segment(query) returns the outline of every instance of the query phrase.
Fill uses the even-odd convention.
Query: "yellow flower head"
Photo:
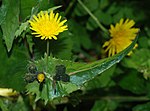
[[[105,42],[103,46],[103,48],[106,47],[105,52],[108,52],[108,56],[113,56],[115,54],[120,52],[129,46],[132,42],[132,40],[134,40],[136,36],[139,31],[139,28],[133,28],[133,27],[135,23],[133,20],[126,19],[125,22],[122,18],[120,21],[120,22],[115,25],[116,26],[111,25],[109,30],[110,34],[110,35],[112,38],[108,41]],[[137,47],[137,44],[134,46]],[[131,54],[131,53],[132,52],[128,53]]]
[[[68,30],[67,25],[64,25],[64,24],[67,20],[60,21],[61,19],[61,15],[60,17],[58,13],[54,14],[52,10],[49,15],[48,12],[48,11],[42,11],[38,14],[36,15],[38,16],[33,15],[33,19],[31,20],[29,20],[30,25],[32,26],[29,28],[36,32],[31,33],[37,35],[34,37],[41,37],[41,39],[50,39],[55,38],[53,39],[57,40],[57,37],[56,36],[60,33],[66,30]]]

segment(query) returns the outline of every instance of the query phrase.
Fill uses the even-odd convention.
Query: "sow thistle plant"
[[[40,38],[42,43],[45,40],[47,43],[47,55],[42,58],[37,60],[33,60],[28,63],[27,67],[28,67],[25,75],[24,78],[27,84],[26,85],[27,94],[31,94],[35,96],[34,102],[35,100],[35,102],[39,100],[44,100],[45,104],[49,101],[58,100],[60,101],[65,96],[69,96],[69,94],[80,89],[81,91],[83,86],[83,85],[97,76],[112,66],[120,61],[126,55],[130,52],[135,45],[137,40],[136,36],[139,30],[138,28],[131,28],[134,26],[135,22],[132,20],[127,19],[125,22],[122,18],[119,23],[116,24],[116,26],[111,25],[111,29],[109,31],[112,38],[104,43],[103,47],[106,47],[105,52],[107,52],[110,57],[90,63],[81,63],[68,60],[61,60],[60,58],[56,58],[51,55],[50,57],[49,54],[49,50],[50,40],[58,40],[59,38],[59,34],[64,32],[65,31],[70,29],[67,25],[67,20],[61,18],[63,17],[58,14],[60,13],[54,13],[54,9],[50,11],[41,11],[37,14],[32,15],[30,20],[26,22],[30,23],[29,24],[29,28],[33,31],[31,33],[32,37]],[[24,26],[20,26],[20,28],[18,36],[23,30],[24,32],[26,28],[21,28]],[[109,32],[99,23],[100,27],[104,32]],[[14,93],[11,88],[11,90],[7,90],[6,93]],[[27,27],[28,23],[24,23],[25,27]],[[90,14],[92,16],[93,16],[91,12]]]
[[[53,56],[49,56],[49,40],[53,39],[55,40],[59,39],[58,35],[63,32],[69,29],[67,25],[64,24],[68,21],[65,19],[66,20],[61,20],[62,17],[57,13],[56,14],[52,11],[48,12],[49,11],[42,11],[37,14],[38,15],[33,15],[31,20],[29,20],[30,25],[30,29],[34,32],[31,34],[36,37],[40,37],[40,39],[48,41],[47,42],[47,55],[43,58],[38,60],[32,61],[34,62],[30,63],[34,65],[34,71],[30,70],[27,74],[25,78],[27,78],[26,80],[31,82],[27,84],[26,88],[28,93],[34,94],[36,95],[35,100],[36,101],[40,99],[42,99],[45,101],[45,105],[48,101],[66,96],[75,91],[82,88],[83,84],[84,84],[103,72],[119,61],[134,47],[136,40],[132,43],[133,39],[134,40],[139,29],[135,28],[135,29],[130,28],[134,25],[134,21],[130,21],[127,19],[124,24],[122,19],[121,19],[119,24],[116,25],[116,27],[111,26],[110,32],[112,39],[104,44],[103,47],[107,47],[106,52],[109,51],[109,56],[111,55],[115,55],[115,56],[107,58],[103,60],[99,60],[92,63],[78,63],[66,60],[62,60],[58,58],[57,59],[52,57]],[[35,88],[33,91],[33,87]],[[120,54],[115,54],[118,53]],[[32,76],[29,75],[31,74]]]

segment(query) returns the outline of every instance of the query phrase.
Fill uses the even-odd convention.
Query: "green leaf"
[[[10,104],[12,105],[8,107],[10,107],[9,110],[14,111],[29,111],[30,110],[29,107],[26,106],[25,102],[21,96],[19,96],[17,102],[12,104]]]
[[[128,58],[124,58],[123,62],[122,63],[123,65],[127,67],[132,68],[138,69],[140,66],[145,65],[147,61],[149,61],[150,56],[149,51],[149,49],[143,49],[145,48],[137,50],[131,55],[130,59]]]
[[[21,47],[15,46],[14,47],[12,51],[13,53],[8,54],[2,42],[2,39],[0,39],[0,51],[4,53],[1,53],[0,60],[1,61],[0,64],[0,71],[1,69],[0,78],[0,87],[12,88],[18,90],[23,90],[25,85],[24,82],[24,81],[23,77],[26,70],[27,61],[28,57],[27,54],[28,56],[27,52],[24,47],[20,46]]]
[[[114,65],[113,67],[112,67],[105,71],[99,76],[88,82],[85,87],[86,90],[90,90],[94,89],[99,88],[107,87],[111,81],[111,78],[113,74],[115,69],[116,69]]]
[[[48,100],[52,100],[55,98],[70,95],[68,94],[79,89],[87,82],[91,80],[112,66],[117,63],[127,54],[131,51],[135,44],[137,40],[137,37],[130,46],[118,54],[115,55],[115,56],[101,60],[96,61],[92,63],[78,63],[65,60],[62,60],[54,58],[50,56],[48,59],[48,63],[47,61],[47,57],[41,59],[33,62],[36,66],[38,70],[38,72],[44,72],[46,76],[46,80],[41,91],[39,90],[40,84],[41,83],[36,82],[30,83],[27,85],[27,89],[29,93],[35,93],[37,97],[35,98],[39,99],[43,99],[47,102]],[[53,83],[53,77],[55,74],[56,73],[55,70],[56,65],[65,65],[66,67],[66,75],[67,73],[70,77],[70,82],[65,82],[65,83],[61,81],[55,84],[55,88],[54,88]],[[56,88],[56,93],[55,95],[54,91]],[[34,91],[33,89],[34,86]]]
[[[142,48],[142,49],[137,50],[132,54],[130,58],[124,58],[124,59],[122,63],[124,66],[129,68],[133,68],[139,71],[139,72],[143,73],[145,79],[148,79],[150,76],[150,58],[149,49]]]
[[[75,22],[76,21],[71,20],[69,21],[68,22],[68,26],[70,30],[71,34],[70,32],[71,38],[72,40],[74,45],[73,48],[75,51],[80,51],[81,47],[86,48],[84,49],[89,49],[93,46],[92,45],[89,35],[83,26],[80,25]],[[82,31],[82,35],[81,33]]]
[[[15,36],[17,37],[20,36],[22,32],[26,30],[29,24],[28,21],[26,22],[20,24],[22,25],[20,25],[18,30],[15,32]]]
[[[132,54],[130,58],[124,58],[123,62],[122,63],[123,65],[127,67],[132,68],[138,69],[140,66],[143,66],[149,63],[146,62],[148,62],[150,58],[149,49],[145,49],[143,48],[138,50],[137,50]]]
[[[143,48],[147,48],[147,50],[150,45],[149,44],[150,41],[147,37],[143,36],[139,38],[138,42],[139,46]]]
[[[8,108],[9,107],[5,104],[3,99],[0,99],[0,109],[3,111],[9,111]]]
[[[133,108],[133,111],[150,111],[150,102],[145,103],[147,104],[142,104],[138,105]]]
[[[50,50],[55,57],[67,60],[70,60],[72,55],[73,41],[71,39],[72,35],[71,37],[70,32],[69,34],[67,30],[66,32],[61,33],[59,36],[57,41],[50,41]]]
[[[117,109],[118,103],[117,102],[110,100],[106,101],[108,100],[98,100],[100,101],[96,101],[91,111],[115,111],[116,107]]]
[[[26,19],[25,18],[31,14],[31,11],[32,7],[36,6],[38,2],[37,0],[20,0],[21,3],[19,4],[21,5],[20,12],[20,16],[22,21]]]
[[[18,28],[19,22],[19,1],[17,0],[3,0],[3,6],[6,7],[6,13],[3,21],[1,25],[1,26],[3,33],[3,38],[5,41],[7,48],[8,51],[10,51],[12,47],[13,41],[15,37],[15,33],[17,28]]]
[[[133,71],[135,70],[131,71],[129,72],[131,73],[126,74],[124,78],[120,80],[119,84],[123,89],[128,90],[136,94],[144,94],[148,91],[144,90],[146,89],[145,83],[143,78],[140,78],[142,77],[138,75],[137,71]]]
[[[75,84],[81,86],[79,85],[83,85],[86,82],[92,79],[96,76],[100,74],[112,66],[117,63],[129,52],[130,52],[133,47],[134,46],[137,39],[138,38],[136,38],[131,45],[120,53],[115,55],[116,56],[113,56],[109,58],[104,59],[97,61],[96,61],[92,63],[83,65],[82,67],[80,66],[79,68],[72,72],[70,72],[71,78],[71,82]]]

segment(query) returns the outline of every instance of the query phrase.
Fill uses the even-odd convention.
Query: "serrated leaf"
[[[7,48],[8,51],[10,51],[12,47],[13,41],[15,37],[15,33],[17,28],[18,28],[19,22],[19,1],[17,0],[3,0],[3,6],[6,6],[6,13],[5,18],[2,23],[1,26],[3,33],[3,38],[5,41]]]
[[[21,25],[20,25],[18,30],[15,32],[15,36],[17,37],[21,35],[21,33],[27,29],[29,23],[27,22],[23,22],[25,23],[21,23]]]
[[[47,57],[41,59],[41,60],[36,61],[32,62],[37,66],[39,72],[44,72],[46,75],[46,82],[43,87],[43,90],[38,92],[36,92],[37,90],[36,88],[34,92],[38,93],[42,94],[42,95],[37,97],[39,99],[44,99],[45,101],[52,100],[55,98],[70,95],[68,94],[79,89],[87,82],[95,77],[99,75],[106,70],[112,66],[120,61],[126,55],[131,51],[135,44],[137,40],[137,37],[130,46],[118,54],[115,55],[115,56],[101,60],[91,63],[78,63],[65,60],[62,60],[50,57],[48,59],[48,63],[47,61]],[[60,81],[59,84],[56,84],[56,89],[57,93],[55,95],[54,91],[54,88],[52,87],[53,81],[52,79],[55,74],[55,69],[56,65],[61,65],[59,64],[67,66],[66,67],[66,72],[69,76],[70,74],[70,82],[68,83],[62,84],[64,83]],[[32,93],[32,87],[30,88],[28,88],[29,83],[27,86],[27,90],[31,93]],[[35,87],[39,89],[39,87],[40,86],[36,85],[38,87]],[[67,89],[65,88],[69,87],[71,88]],[[45,96],[41,96],[43,95],[47,95]],[[34,84],[32,83],[31,83],[29,84]]]

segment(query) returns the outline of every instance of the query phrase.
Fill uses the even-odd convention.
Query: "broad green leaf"
[[[71,38],[72,40],[74,45],[73,48],[74,51],[80,51],[81,47],[85,48],[86,49],[90,49],[92,46],[92,44],[89,36],[87,32],[84,27],[76,23],[75,21],[72,20],[68,21],[69,32],[70,30],[71,34],[70,32]],[[82,35],[81,33],[82,31]]]
[[[52,54],[56,57],[61,59],[70,60],[72,55],[73,41],[71,39],[72,35],[71,37],[70,32],[69,34],[67,30],[66,32],[61,33],[58,37],[58,40],[56,41],[50,41],[50,50]]]
[[[126,67],[133,68],[137,70],[142,73],[143,73],[144,78],[147,79],[150,77],[150,56],[149,51],[150,53],[149,49],[142,48],[140,49],[135,51],[130,58],[124,58],[123,62],[121,63]]]
[[[27,84],[26,88],[29,93],[35,93],[36,95],[37,100],[40,99],[44,99],[47,104],[48,99],[49,100],[54,100],[52,99],[57,98],[69,95],[69,93],[70,93],[77,90],[82,88],[83,85],[87,82],[91,80],[112,66],[117,63],[127,54],[131,51],[135,44],[137,40],[137,37],[130,46],[118,54],[109,58],[104,59],[100,60],[90,63],[78,63],[65,60],[62,60],[54,58],[51,56],[47,58],[46,56],[40,60],[34,61],[33,64],[35,64],[38,70],[38,72],[44,72],[46,76],[44,85],[43,83],[43,89],[41,90],[39,90],[39,88],[41,84],[36,81],[32,83]],[[53,83],[53,77],[55,74],[56,73],[55,70],[56,65],[65,65],[66,67],[66,75],[67,73],[70,77],[70,82],[63,82],[61,81],[56,83],[54,89]],[[53,90],[56,89],[56,94],[54,93],[55,91]],[[69,89],[65,89],[68,88],[69,86]],[[34,88],[34,89],[32,88],[33,86]],[[48,59],[48,63],[47,61]]]
[[[3,0],[3,6],[5,6],[6,14],[2,23],[1,26],[3,33],[3,38],[5,41],[7,48],[8,51],[10,51],[12,47],[13,41],[15,37],[15,33],[17,28],[18,28],[19,22],[19,1],[17,0]]]
[[[108,86],[111,81],[111,79],[115,69],[116,69],[115,66],[114,64],[114,66],[105,71],[99,76],[98,76],[90,81],[85,85],[85,89],[88,90],[96,89],[105,87],[109,87]]]
[[[22,21],[26,19],[25,18],[29,16],[31,13],[31,11],[32,7],[36,6],[38,2],[37,0],[20,0],[21,4],[20,2],[20,16]]]
[[[6,4],[8,3],[3,3],[1,7],[0,8],[0,26],[1,24],[5,19],[5,18],[7,11],[7,5]]]
[[[24,79],[23,79],[25,71],[26,71],[26,67],[28,56],[26,55],[28,55],[26,50],[22,46],[18,47],[19,46],[14,46],[13,50],[11,51],[13,52],[8,54],[2,42],[2,39],[0,39],[0,51],[2,52],[0,56],[0,71],[1,69],[0,78],[0,87],[12,88],[18,90],[23,90],[24,88]]]
[[[133,71],[135,70],[131,71],[129,72],[131,73],[126,74],[124,78],[120,79],[119,85],[124,89],[127,90],[131,91],[132,93],[139,94],[144,94],[148,91],[145,90],[146,88],[145,82],[143,78],[142,77],[138,75],[137,71]]]

